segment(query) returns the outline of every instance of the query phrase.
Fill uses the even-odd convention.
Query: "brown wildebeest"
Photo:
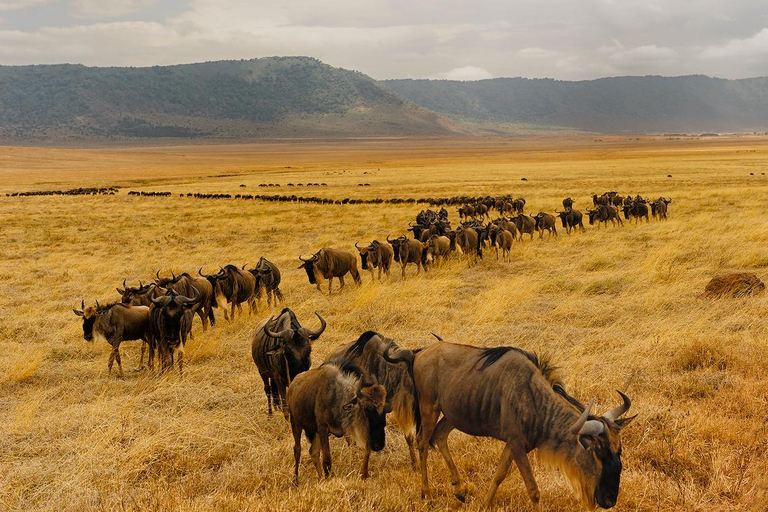
[[[395,255],[391,245],[382,243],[377,240],[373,240],[367,247],[359,247],[357,242],[355,245],[361,256],[361,268],[369,270],[373,282],[374,278],[374,268],[378,269],[378,280],[381,281],[382,272],[388,277],[390,274],[390,268]]]
[[[447,236],[433,235],[428,240],[426,246],[426,260],[430,265],[434,261],[436,266],[441,265],[450,254],[450,249],[451,241]]]
[[[332,361],[298,375],[287,390],[287,402],[294,441],[294,483],[298,486],[298,472],[301,453],[301,435],[303,430],[310,442],[310,455],[320,478],[329,477],[331,470],[331,458],[329,440],[329,434],[353,440],[365,451],[361,473],[361,478],[367,478],[370,452],[383,450],[385,444],[386,402],[386,390],[373,379],[369,378],[361,369],[347,361]],[[322,465],[319,457],[322,450]]]
[[[554,216],[548,213],[543,212],[539,212],[536,216],[532,216],[535,220],[535,230],[539,231],[540,239],[543,238],[543,233],[545,230],[548,231],[550,238],[553,234],[557,238],[556,224]]]
[[[242,314],[242,304],[247,302],[250,313],[256,309],[256,279],[252,273],[231,264],[226,264],[217,274],[207,275],[201,273],[202,268],[197,272],[210,282],[215,282],[213,290],[215,300],[211,302],[224,310],[224,316],[227,321],[234,321],[235,308]],[[227,312],[227,305],[230,305],[230,313]]]
[[[480,219],[481,221],[485,218],[490,221],[489,207],[481,202],[475,206],[475,217]]]
[[[525,199],[523,198],[517,198],[512,201],[512,203],[513,211],[518,213],[519,214],[523,214],[524,207],[526,203]]]
[[[140,280],[138,287],[131,287],[126,285],[126,279],[123,282],[123,289],[117,288],[115,289],[121,296],[121,303],[133,306],[151,306],[151,301],[152,299],[165,294],[166,290],[158,286],[154,283],[143,285]]]
[[[262,379],[268,404],[268,414],[272,414],[273,407],[282,410],[287,419],[288,411],[285,407],[286,391],[292,380],[299,374],[309,369],[311,365],[311,344],[321,336],[327,325],[324,319],[317,312],[316,314],[321,323],[321,327],[314,331],[301,326],[293,311],[285,307],[278,316],[263,320],[257,326],[252,342],[252,357]]]
[[[503,261],[509,261],[509,256],[512,245],[514,240],[514,236],[508,230],[501,229],[496,235],[495,239],[496,255],[496,259],[499,260],[499,250],[502,249],[502,257]]]
[[[608,205],[601,204],[596,209],[592,210],[587,209],[590,225],[593,225],[597,220],[597,227],[598,231],[602,222],[607,228],[607,222],[611,221],[614,227],[618,221],[619,226],[623,226],[623,223],[616,207]]]
[[[273,304],[277,305],[278,301],[283,302],[285,298],[279,288],[281,280],[281,274],[277,266],[262,256],[257,263],[254,269],[249,270],[256,280],[255,296],[259,301],[263,291],[266,296],[268,308]]]
[[[387,395],[386,403],[391,411],[395,421],[404,433],[412,465],[416,470],[417,462],[414,444],[418,420],[418,410],[414,395],[413,380],[405,365],[389,363],[382,356],[383,352],[391,341],[393,349],[399,348],[394,342],[371,330],[362,334],[357,341],[345,344],[336,349],[328,356],[327,360],[349,360],[362,369],[370,376],[375,376],[378,382],[385,387]]]
[[[459,214],[460,220],[468,220],[475,217],[475,210],[473,206],[469,205],[466,205],[457,209]]]
[[[512,221],[505,219],[500,219],[497,223],[498,228],[509,231],[513,236],[514,240],[521,240],[521,234],[516,224]]]
[[[476,230],[472,228],[465,228],[461,225],[456,228],[456,244],[461,252],[467,256],[469,266],[477,262],[478,257],[482,259],[482,248],[480,244],[479,236]]]
[[[530,240],[532,240],[536,229],[536,219],[530,216],[522,214],[520,214],[512,219],[514,222],[520,234],[520,239],[525,234],[530,234]]]
[[[418,276],[423,266],[425,273],[427,269],[425,265],[426,259],[426,247],[421,241],[413,239],[409,239],[404,236],[401,236],[391,241],[387,235],[387,241],[392,246],[395,260],[399,262],[402,270],[401,274],[404,279],[407,264],[412,263],[416,264]]]
[[[168,289],[165,295],[152,300],[153,304],[149,313],[150,318],[149,325],[150,330],[160,352],[163,370],[173,367],[175,359],[178,363],[179,376],[183,375],[183,362],[184,348],[188,334],[191,329],[194,312],[202,299],[202,295],[193,287],[194,297],[188,297],[178,294],[172,289]]]
[[[668,206],[673,200],[661,197],[651,203],[652,216],[661,220],[667,220],[667,214]]]
[[[155,345],[150,328],[150,308],[145,306],[133,306],[117,303],[100,306],[97,300],[95,306],[84,307],[84,301],[81,301],[81,310],[72,309],[76,315],[83,318],[83,338],[90,343],[96,338],[103,339],[112,346],[108,364],[108,374],[111,374],[113,363],[117,360],[119,376],[124,377],[119,349],[121,341],[142,340],[141,356],[138,370],[143,369],[143,363],[145,348],[145,344],[149,346],[149,355],[148,362],[150,369],[153,369]]]
[[[347,251],[330,248],[323,248],[307,259],[299,258],[303,263],[298,268],[303,268],[307,273],[310,284],[315,284],[318,290],[321,291],[320,287],[324,279],[328,279],[328,293],[331,294],[332,282],[334,277],[338,278],[340,285],[340,291],[345,286],[344,277],[348,272],[359,287],[361,283],[357,265],[357,258],[351,253]]]
[[[575,201],[570,197],[566,197],[568,198],[563,199],[562,203],[564,208],[566,211],[572,208],[573,205]]]
[[[577,210],[575,210],[571,209],[561,212],[556,212],[561,219],[562,225],[568,235],[569,233],[577,227],[580,227],[582,232],[586,232],[583,225],[583,216],[581,212]]]
[[[646,222],[650,221],[649,220],[648,211],[648,207],[646,203],[634,201],[628,205],[623,205],[623,210],[625,218],[630,221],[634,218],[636,223],[639,223],[641,219],[645,218]]]
[[[157,270],[155,283],[162,288],[174,290],[178,294],[184,296],[194,296],[193,290],[197,290],[201,297],[199,302],[193,312],[197,314],[200,318],[203,326],[203,332],[207,330],[209,321],[212,326],[215,325],[215,319],[213,311],[213,303],[214,289],[211,283],[205,277],[194,277],[185,272],[177,276],[172,271],[172,278],[161,278]]]
[[[599,417],[590,415],[593,401],[585,408],[568,394],[552,374],[552,368],[547,362],[541,363],[535,355],[514,347],[483,348],[440,341],[416,353],[402,349],[393,357],[388,348],[383,355],[390,362],[405,362],[412,369],[420,413],[419,451],[422,480],[422,497],[431,496],[427,475],[427,453],[431,443],[438,447],[449,468],[455,496],[464,502],[467,489],[449,450],[447,440],[451,431],[457,429],[470,435],[496,438],[506,443],[490,489],[485,499],[485,507],[490,505],[512,462],[516,463],[535,508],[540,511],[540,494],[527,455],[532,449],[538,449],[539,456],[560,467],[585,506],[609,508],[616,504],[619,490],[621,445],[620,430],[635,418],[619,418],[630,409],[631,402],[627,396],[620,392],[624,403]]]

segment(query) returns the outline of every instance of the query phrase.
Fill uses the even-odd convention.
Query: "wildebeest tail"
[[[274,294],[278,301],[279,300],[280,302],[284,302],[284,297],[280,289],[276,287],[275,289],[274,287]]]
[[[209,310],[208,314],[208,318],[212,327],[213,326],[215,325],[214,307],[213,303],[215,300],[215,298],[212,298],[212,306]]]

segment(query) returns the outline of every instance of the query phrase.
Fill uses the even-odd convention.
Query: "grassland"
[[[123,344],[124,379],[106,375],[108,345],[86,343],[72,308],[82,300],[115,300],[122,279],[148,281],[155,271],[214,269],[226,263],[253,263],[263,254],[281,266],[286,302],[307,325],[316,325],[311,312],[319,311],[330,327],[313,348],[316,365],[335,347],[372,328],[411,348],[429,344],[431,330],[449,340],[486,346],[515,345],[553,357],[569,391],[584,401],[595,398],[600,412],[617,404],[616,388],[629,393],[638,418],[623,434],[623,477],[617,510],[764,510],[768,503],[768,297],[711,301],[698,298],[708,278],[723,271],[746,270],[768,278],[768,221],[766,217],[768,139],[670,140],[646,138],[544,138],[441,140],[276,141],[250,145],[104,149],[0,148],[0,262],[0,510],[389,510],[478,509],[502,448],[500,442],[452,434],[456,462],[472,486],[467,505],[461,506],[451,495],[448,471],[436,451],[429,458],[436,498],[431,505],[420,500],[417,476],[410,468],[403,438],[395,428],[388,431],[386,450],[372,457],[372,479],[362,482],[357,475],[361,453],[333,439],[334,478],[319,483],[307,456],[302,463],[300,487],[291,486],[292,438],[282,416],[267,417],[262,385],[250,357],[250,342],[256,322],[271,313],[264,304],[258,315],[243,315],[203,333],[197,320],[184,377],[130,372],[140,353],[136,341]],[[553,211],[568,194],[584,209],[591,193],[612,190],[673,198],[668,221],[602,230],[517,244],[510,264],[497,263],[492,252],[473,269],[457,260],[417,278],[412,268],[404,281],[396,271],[386,284],[373,283],[366,273],[363,286],[329,296],[316,291],[297,268],[297,257],[327,245],[352,250],[355,241],[400,234],[420,208],[416,206],[368,205],[327,206],[179,198],[179,192],[259,193],[258,183],[327,182],[329,187],[292,192],[331,197],[413,197],[511,193],[527,198],[527,211]],[[115,184],[131,190],[170,190],[172,198],[103,196],[9,198],[7,192]],[[578,506],[561,475],[532,459],[546,510],[574,510]],[[496,504],[518,510],[530,506],[521,479],[514,469],[498,493]]]

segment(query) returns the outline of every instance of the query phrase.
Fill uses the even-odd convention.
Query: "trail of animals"
[[[449,467],[454,496],[464,502],[468,487],[457,467],[447,443],[448,435],[455,429],[471,435],[498,438],[505,447],[483,504],[490,506],[513,461],[518,468],[534,508],[540,510],[540,495],[527,454],[537,448],[539,456],[562,469],[583,506],[610,508],[617,504],[621,466],[621,432],[635,417],[625,417],[632,400],[619,390],[621,404],[600,415],[568,394],[553,374],[553,364],[517,347],[484,348],[448,342],[436,335],[437,341],[424,348],[408,351],[377,332],[365,332],[354,342],[339,346],[320,367],[311,368],[312,343],[322,335],[328,323],[316,313],[320,325],[314,329],[303,327],[292,310],[286,307],[279,315],[259,321],[252,342],[252,356],[264,385],[268,412],[281,411],[290,424],[294,442],[294,484],[299,484],[302,433],[309,442],[309,453],[319,478],[330,478],[332,465],[329,436],[343,437],[363,450],[361,478],[368,478],[370,454],[384,449],[386,420],[394,420],[405,436],[410,464],[421,473],[421,498],[431,498],[427,460],[429,446],[436,446]],[[157,355],[163,372],[176,367],[183,376],[184,347],[196,315],[201,319],[203,332],[216,324],[215,309],[221,310],[228,321],[244,308],[257,313],[259,302],[265,298],[269,307],[285,301],[280,288],[281,274],[276,265],[262,256],[254,267],[227,265],[214,274],[185,273],[163,277],[157,272],[154,281],[131,288],[124,279],[118,301],[103,305],[97,303],[72,310],[83,320],[83,337],[88,341],[103,339],[112,346],[108,364],[109,374],[117,361],[119,375],[123,375],[119,348],[122,341],[142,340],[139,369],[143,369],[145,348],[151,372]],[[355,242],[363,269],[378,273],[378,279],[389,275],[392,263],[399,262],[403,277],[408,264],[415,264],[418,272],[440,265],[455,253],[463,253],[470,267],[483,257],[483,249],[492,246],[508,261],[510,248],[526,235],[557,237],[556,216],[542,211],[533,216],[524,214],[525,199],[507,197],[487,197],[458,203],[459,224],[453,230],[446,209],[421,211],[408,228],[415,238],[400,237],[362,246]],[[622,219],[649,222],[649,210],[654,219],[666,220],[670,198],[651,200],[609,192],[592,198],[592,208],[586,210],[591,225],[623,225]],[[343,289],[346,274],[361,285],[356,254],[325,247],[300,262],[310,282],[319,290],[326,279],[330,294],[334,277]],[[571,198],[564,199],[562,211],[556,211],[566,232],[584,231],[583,216]]]

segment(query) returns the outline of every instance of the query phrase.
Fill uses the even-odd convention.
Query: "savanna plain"
[[[315,310],[329,322],[326,332],[313,346],[313,367],[339,345],[373,329],[409,348],[429,345],[432,331],[451,341],[482,346],[514,345],[551,358],[569,392],[584,403],[593,398],[600,413],[619,404],[618,388],[631,396],[636,420],[622,432],[624,468],[617,510],[766,510],[768,498],[768,297],[708,300],[699,297],[711,276],[728,271],[749,271],[768,279],[768,137],[696,138],[560,136],[507,138],[275,141],[237,145],[75,149],[0,147],[0,499],[0,510],[478,510],[501,453],[502,443],[454,432],[449,440],[456,462],[471,487],[464,506],[452,496],[449,473],[439,453],[431,450],[429,462],[434,501],[420,500],[418,474],[411,468],[403,436],[395,426],[388,427],[386,448],[371,457],[371,479],[358,478],[362,452],[332,438],[333,478],[319,482],[304,444],[299,487],[292,486],[292,435],[281,413],[268,416],[263,387],[249,352],[256,322],[288,305],[306,327],[316,328]],[[402,234],[423,205],[320,205],[185,197],[190,192],[242,194],[274,193],[343,198],[439,197],[512,194],[527,199],[526,213],[553,212],[570,195],[582,211],[591,204],[591,194],[608,191],[672,198],[668,220],[605,229],[587,225],[585,232],[515,243],[509,264],[496,260],[493,249],[472,269],[459,257],[418,277],[411,266],[403,280],[398,268],[381,284],[365,273],[360,288],[350,281],[341,293],[321,293],[309,284],[298,259],[326,246],[354,251],[354,242]],[[124,378],[107,374],[108,344],[85,342],[73,306],[118,300],[116,286],[150,281],[156,272],[213,272],[226,263],[254,265],[262,254],[280,267],[286,303],[226,322],[218,309],[216,326],[203,332],[198,318],[187,346],[185,374],[138,372],[139,342],[122,344]],[[559,471],[545,466],[531,456],[545,511],[580,509]],[[515,467],[496,495],[495,505],[513,510],[530,509],[530,501]],[[119,185],[118,195],[6,197],[7,192]],[[171,197],[129,197],[127,191],[172,191]],[[327,183],[327,187],[287,187],[287,183]]]

